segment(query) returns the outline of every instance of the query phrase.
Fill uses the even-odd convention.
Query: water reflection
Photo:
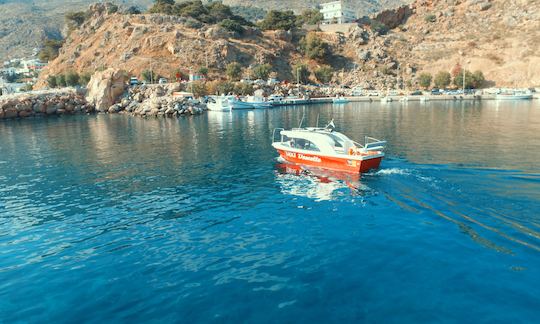
[[[296,196],[300,196],[320,201],[328,201],[342,198],[343,195],[350,195],[354,196],[361,195],[371,192],[370,188],[360,182],[360,174],[355,174],[321,169],[303,166],[279,161],[275,166],[276,181],[281,185],[282,193]]]

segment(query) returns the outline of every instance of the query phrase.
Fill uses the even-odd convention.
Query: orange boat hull
[[[288,151],[278,149],[280,156],[285,160],[291,163],[338,171],[342,171],[354,173],[364,173],[370,170],[379,168],[382,158],[381,156],[360,160],[351,160],[344,158],[332,157],[303,153],[290,152]]]

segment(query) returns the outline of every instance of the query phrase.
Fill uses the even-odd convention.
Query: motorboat
[[[213,111],[219,111],[226,112],[231,111],[232,107],[232,106],[228,97],[222,96],[210,96],[207,105],[208,110]]]
[[[420,102],[424,102],[429,101],[429,97],[423,96],[421,97],[420,98]]]
[[[333,98],[332,102],[335,104],[344,104],[349,103],[349,100],[346,98],[342,96],[338,96],[338,97]]]
[[[295,128],[288,130],[281,128],[274,129],[272,146],[277,150],[281,158],[290,163],[325,169],[355,173],[361,173],[378,168],[384,155],[384,150],[387,142],[370,137],[365,137],[364,145],[350,139],[345,135],[334,130],[335,126],[332,120],[326,127],[322,128],[317,127]]]
[[[387,96],[383,97],[380,99],[381,104],[382,103],[388,103],[393,101],[394,100],[390,97]]]
[[[496,94],[496,100],[529,100],[533,99],[533,94],[529,91],[516,91],[512,92],[507,92]]]
[[[272,103],[265,100],[264,96],[258,95],[257,94],[253,96],[248,96],[245,101],[253,106],[253,108],[258,109],[270,108],[272,107]]]
[[[229,101],[231,106],[233,110],[248,109],[252,109],[254,108],[252,104],[247,102],[243,100],[239,97],[235,96],[227,96],[228,101]]]

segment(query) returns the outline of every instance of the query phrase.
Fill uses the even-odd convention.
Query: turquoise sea
[[[144,119],[120,115],[73,116],[0,122],[0,323],[167,322],[194,323],[357,323],[494,322],[533,323],[540,317],[540,102],[449,102],[325,105],[216,113],[181,119]],[[282,165],[270,144],[274,127],[296,127],[304,113],[308,124],[333,120],[340,131],[360,141],[365,134],[389,141],[382,167],[352,182],[336,174],[302,171]]]

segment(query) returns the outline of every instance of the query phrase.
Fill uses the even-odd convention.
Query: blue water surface
[[[536,102],[462,102],[325,105],[227,113],[210,112],[202,116],[178,119],[144,119],[118,115],[73,116],[0,122],[0,322],[244,322],[255,323],[278,322],[415,322],[537,322],[540,316],[540,103]],[[382,168],[354,180],[338,174],[300,170],[282,165],[270,144],[274,127],[296,127],[304,113],[307,123],[326,122],[333,118],[339,130],[360,141],[366,134],[390,141]]]

